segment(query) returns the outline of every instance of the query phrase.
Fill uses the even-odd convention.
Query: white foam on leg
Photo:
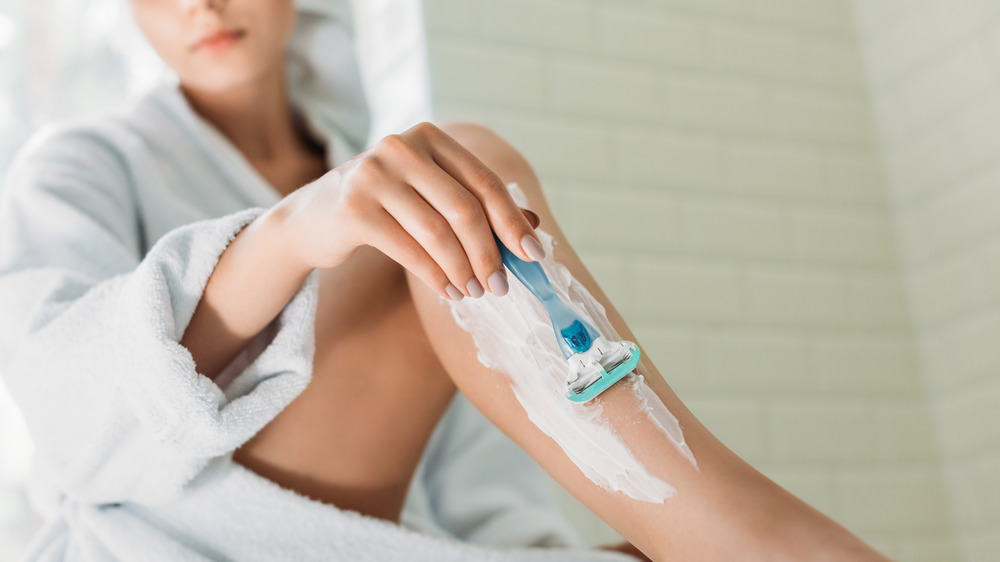
[[[517,398],[532,422],[554,440],[587,477],[602,488],[623,493],[637,500],[659,503],[676,493],[673,487],[647,470],[604,416],[600,397],[584,404],[575,403],[564,397],[567,363],[559,348],[547,313],[541,304],[521,283],[511,280],[509,293],[501,298],[488,293],[480,299],[467,298],[457,302],[450,302],[452,314],[459,326],[471,333],[478,351],[477,358],[483,365],[506,375]],[[609,340],[622,340],[605,314],[605,309],[569,271],[566,267],[553,260],[553,237],[541,229],[537,229],[547,256],[541,264],[558,296],[571,308],[590,322]],[[635,410],[645,414],[692,464],[697,466],[693,455],[685,442],[678,420],[670,412],[640,374],[633,373],[615,385],[626,385],[635,399]],[[527,206],[526,198],[516,184],[509,184],[509,188],[519,206]]]

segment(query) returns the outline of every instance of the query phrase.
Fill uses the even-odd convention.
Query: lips
[[[232,30],[220,30],[202,38],[194,45],[193,50],[197,51],[216,52],[226,49],[240,39],[245,35],[245,31],[241,29],[236,29]]]

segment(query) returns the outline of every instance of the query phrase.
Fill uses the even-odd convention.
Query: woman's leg
[[[531,421],[512,390],[507,374],[484,367],[478,360],[472,336],[456,324],[449,305],[411,275],[410,290],[433,347],[458,387],[483,414],[532,455],[557,481],[634,544],[656,560],[886,560],[849,533],[751,468],[723,445],[684,406],[644,352],[642,367],[649,386],[680,422],[686,441],[698,462],[697,470],[674,445],[663,430],[639,410],[631,388],[626,384],[616,384],[602,395],[603,416],[651,474],[674,486],[678,493],[662,503],[650,503],[606,490],[586,477],[557,443]],[[569,245],[545,203],[537,179],[525,160],[512,147],[484,128],[461,124],[442,127],[507,182],[517,182],[529,197],[530,208],[541,217],[541,229],[551,234],[556,242],[554,259],[564,265],[607,309],[608,318],[624,340],[637,340]],[[531,353],[522,346],[511,345],[510,354]],[[564,370],[557,373],[537,373],[538,377],[565,376]],[[503,298],[518,298],[513,293]]]
[[[408,291],[403,269],[374,249],[364,246],[342,266],[322,272],[316,323],[316,345],[313,379],[303,393],[233,456],[235,460],[260,475],[314,499],[395,522],[399,518],[409,484],[429,437],[454,395],[456,389],[431,348]]]

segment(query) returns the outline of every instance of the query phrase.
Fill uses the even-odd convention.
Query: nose
[[[222,12],[225,8],[229,0],[181,0],[181,4],[185,12],[203,9],[216,12]]]

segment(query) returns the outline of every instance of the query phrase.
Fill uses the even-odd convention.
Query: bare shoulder
[[[467,122],[449,122],[439,125],[443,131],[456,140],[482,161],[485,165],[498,174],[505,183],[516,182],[528,198],[530,209],[539,215],[543,224],[554,225],[555,221],[541,187],[540,181],[528,161],[512,144],[490,128],[479,124]]]

